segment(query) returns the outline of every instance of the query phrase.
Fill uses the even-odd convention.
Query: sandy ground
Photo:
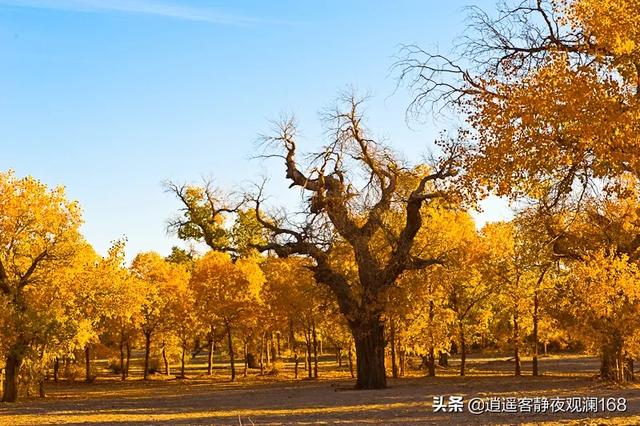
[[[598,361],[588,357],[543,358],[542,365],[545,375],[537,378],[529,376],[515,378],[508,375],[514,365],[506,359],[476,358],[471,360],[471,375],[463,378],[455,376],[455,362],[450,370],[439,370],[440,378],[414,377],[390,380],[388,389],[373,391],[356,391],[351,388],[353,382],[344,371],[332,374],[329,360],[324,363],[322,374],[326,377],[316,380],[290,380],[284,370],[280,377],[263,378],[251,375],[232,384],[219,375],[213,379],[197,376],[184,380],[154,380],[147,382],[132,380],[122,383],[114,379],[102,378],[93,384],[67,383],[49,384],[48,398],[10,404],[0,404],[0,425],[94,424],[107,425],[275,425],[388,424],[392,425],[435,424],[511,424],[640,425],[640,385],[612,387],[592,378]],[[498,413],[470,414],[466,403],[462,413],[436,413],[433,409],[434,396],[452,396],[461,395],[467,403],[471,398],[500,397],[569,397],[626,398],[627,408],[625,412],[573,413]]]

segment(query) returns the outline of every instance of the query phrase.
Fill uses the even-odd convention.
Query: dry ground
[[[190,364],[191,376],[186,380],[169,379],[159,376],[146,383],[135,379],[123,383],[112,377],[101,377],[94,384],[70,383],[48,384],[48,398],[24,401],[16,404],[0,404],[0,425],[92,424],[97,425],[252,425],[312,425],[345,424],[356,425],[379,424],[405,425],[418,424],[589,424],[640,425],[640,386],[611,387],[592,378],[598,365],[596,359],[582,356],[544,357],[541,365],[546,375],[536,378],[526,376],[519,378],[510,377],[512,363],[506,358],[474,357],[470,363],[470,375],[463,378],[455,377],[455,359],[450,369],[441,369],[437,378],[415,376],[391,381],[389,389],[374,391],[356,391],[351,389],[353,382],[344,368],[339,372],[333,361],[327,358],[322,364],[320,380],[291,380],[290,366],[281,366],[279,377],[251,375],[234,383],[226,382],[224,365],[218,365],[213,379],[199,374],[202,364]],[[498,396],[582,397],[587,396],[626,398],[629,404],[626,412],[589,414],[490,414],[474,415],[467,412],[459,413],[434,413],[432,408],[433,396],[463,395],[466,399],[473,397]]]

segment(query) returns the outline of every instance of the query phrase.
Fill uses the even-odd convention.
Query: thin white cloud
[[[160,1],[148,0],[0,0],[0,5],[5,5],[16,7],[46,9],[90,13],[100,13],[111,12],[135,14],[149,15],[184,20],[226,25],[249,25],[259,23],[283,23],[275,21],[239,15],[212,8],[188,6]]]

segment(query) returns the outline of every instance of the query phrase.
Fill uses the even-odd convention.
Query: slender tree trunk
[[[458,324],[459,326],[459,332],[460,354],[460,376],[465,376],[466,360],[467,351],[466,344],[466,339],[463,321],[461,319]]]
[[[313,347],[314,365],[314,378],[318,378],[318,342],[316,329],[315,324],[315,319],[312,324]]]
[[[126,377],[125,364],[124,343],[124,340],[122,339],[121,338],[119,346],[120,358],[120,368],[121,380],[125,381]]]
[[[342,367],[342,348],[337,347],[339,348],[336,349],[336,361],[338,365],[338,367]]]
[[[435,377],[436,373],[435,366],[436,362],[435,361],[435,350],[433,346],[430,346],[429,349],[427,357],[427,361],[428,375],[430,377]]]
[[[351,343],[348,350],[348,362],[350,374],[351,378],[355,378],[354,368],[353,361],[353,351]]]
[[[519,332],[520,334],[519,325],[519,321],[518,314],[514,313],[513,319],[514,323],[513,330],[513,338],[514,356],[515,372],[515,376],[521,376],[521,364],[519,348],[519,337],[520,339]]]
[[[214,340],[212,336],[208,342],[209,349],[208,354],[208,360],[207,373],[210,377],[212,375],[213,361],[214,344]]]
[[[162,353],[162,355],[165,368],[165,375],[168,376],[170,375],[170,367],[166,353],[166,344],[163,340]]]
[[[396,357],[396,350],[395,327],[395,321],[391,319],[390,330],[390,342],[391,350],[392,372],[392,378],[398,378],[398,369]]]
[[[41,377],[39,380],[39,397],[42,398],[46,398],[46,396],[45,383],[44,378]]]
[[[307,328],[305,337],[306,343],[306,362],[307,364],[306,369],[308,374],[308,378],[312,378],[313,377],[312,366],[312,351],[311,332],[310,328]]]
[[[244,369],[243,376],[246,377],[247,377],[248,373],[248,343],[245,339],[243,349],[244,365]]]
[[[191,358],[194,359],[196,358],[198,354],[202,351],[202,349],[199,337],[196,337],[194,343],[194,349],[192,353],[191,354]]]
[[[236,377],[235,364],[235,357],[233,343],[232,329],[229,323],[227,321],[225,325],[226,326],[228,341],[228,348],[230,360],[231,377],[231,381],[235,381]]]
[[[270,336],[270,341],[271,359],[272,363],[276,361],[277,359],[277,352],[276,345],[274,337],[274,333],[275,332],[271,331]]]
[[[131,349],[130,344],[128,339],[126,342],[126,360],[125,377],[128,377],[129,375],[129,371],[131,355]]]
[[[182,348],[181,361],[181,378],[184,379],[185,379],[185,362],[186,346],[186,342],[183,342]]]
[[[265,342],[265,347],[266,363],[266,367],[269,368],[271,364],[272,359],[271,358],[271,335],[269,334],[266,339]]]
[[[277,350],[276,355],[278,359],[281,357],[281,336],[280,332],[277,332],[276,335],[277,342],[276,349]]]
[[[289,318],[289,349],[292,353],[294,351],[296,346],[295,335],[293,318]]]
[[[90,345],[88,342],[85,347],[85,382],[89,383],[92,381],[91,372],[91,360]]]
[[[625,359],[624,370],[624,379],[627,381],[633,381],[635,380],[634,369],[634,359],[632,358],[627,358]]]
[[[439,357],[438,364],[438,365],[444,367],[448,367],[448,359],[449,355],[448,352],[440,350],[438,352]]]
[[[386,387],[386,377],[384,359],[385,342],[384,333],[384,323],[381,318],[381,314],[377,314],[363,313],[356,321],[352,321],[350,325],[355,342],[356,352],[356,368],[357,372],[356,389],[380,389]]]
[[[264,349],[265,333],[263,332],[261,337],[260,346],[260,375],[264,375]]]
[[[18,374],[23,361],[21,354],[18,352],[22,352],[11,347],[5,361],[5,370],[2,402],[16,402],[18,399]]]
[[[144,333],[145,337],[145,356],[144,361],[143,380],[147,380],[148,379],[149,369],[150,353],[151,343],[151,333],[147,332]]]
[[[428,376],[435,377],[436,373],[435,368],[435,351],[433,339],[433,329],[432,331],[434,316],[435,316],[434,307],[434,301],[430,299],[429,306],[429,348],[427,361],[428,371]]]
[[[57,383],[59,378],[59,370],[60,362],[58,357],[56,356],[54,359],[53,374],[54,372],[54,382]]]
[[[532,376],[539,376],[538,357],[539,345],[538,330],[538,326],[539,318],[538,314],[539,308],[539,303],[538,290],[536,289],[534,293],[534,299],[533,322],[533,346],[532,369]]]
[[[405,372],[406,360],[406,356],[405,351],[401,343],[399,343],[400,351],[399,349],[400,367],[400,376],[404,378]]]
[[[293,322],[294,321],[290,320],[289,325],[289,350],[293,351],[294,359],[294,376],[296,380],[298,378],[299,360],[299,356],[293,328]]]

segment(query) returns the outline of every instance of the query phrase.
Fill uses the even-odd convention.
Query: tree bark
[[[231,381],[235,381],[236,377],[235,364],[235,358],[233,342],[232,329],[229,323],[227,321],[225,324],[227,332],[228,344],[228,348],[230,360]]]
[[[150,355],[151,339],[151,333],[147,332],[144,333],[145,337],[145,354],[144,363],[143,376],[143,380],[147,380],[148,379]]]
[[[5,371],[2,402],[16,402],[18,399],[18,373],[23,361],[22,357],[18,350],[11,347],[5,361]]]
[[[459,324],[459,332],[460,354],[460,376],[465,376],[466,360],[467,351],[466,344],[466,339],[463,321],[459,321],[458,326]]]
[[[532,376],[539,376],[538,358],[539,350],[538,325],[539,317],[538,313],[539,309],[539,303],[538,290],[536,289],[534,293],[534,299],[533,322],[533,346],[532,369]]]
[[[391,350],[392,372],[392,378],[398,378],[399,374],[398,373],[398,369],[396,357],[396,350],[395,327],[395,321],[391,320],[390,329],[390,342]]]
[[[350,325],[355,342],[356,352],[356,389],[381,389],[386,387],[386,376],[384,360],[385,339],[384,338],[384,323],[381,318],[380,314],[367,315],[363,314],[358,321],[352,321]]]

